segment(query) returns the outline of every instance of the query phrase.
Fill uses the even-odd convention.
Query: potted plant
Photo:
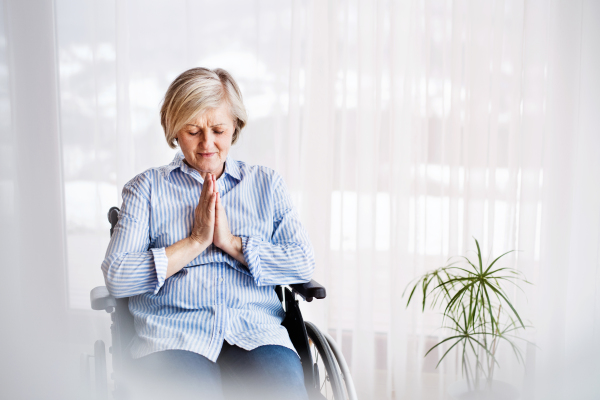
[[[515,339],[520,339],[517,334],[526,328],[519,314],[509,299],[506,289],[513,285],[520,289],[519,283],[528,283],[521,272],[507,267],[500,267],[497,261],[513,251],[507,252],[494,259],[490,264],[484,265],[479,242],[475,239],[477,250],[477,259],[473,261],[466,257],[451,258],[446,266],[427,273],[408,284],[404,294],[412,286],[407,303],[407,307],[414,298],[416,293],[422,294],[422,312],[428,302],[433,310],[439,307],[443,309],[442,328],[447,328],[449,335],[429,349],[425,356],[439,346],[446,343],[447,348],[436,366],[454,349],[459,352],[462,373],[467,381],[451,387],[452,395],[458,399],[518,399],[518,392],[512,386],[493,380],[494,370],[498,363],[496,357],[499,344],[504,341],[510,345],[518,361],[524,361],[521,351],[515,343]]]

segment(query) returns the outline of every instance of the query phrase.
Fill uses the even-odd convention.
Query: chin
[[[214,173],[214,172],[218,170],[222,163],[200,163],[198,166],[198,170],[202,172]]]

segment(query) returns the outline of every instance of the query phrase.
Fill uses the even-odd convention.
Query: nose
[[[209,150],[211,146],[212,141],[211,140],[211,134],[209,133],[203,132],[199,132],[199,147],[204,150]]]

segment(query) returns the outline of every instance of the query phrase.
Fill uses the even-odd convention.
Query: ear
[[[238,128],[237,123],[234,123],[234,130],[232,136],[232,141],[231,143],[232,145],[236,143],[237,139],[238,139],[240,130]]]

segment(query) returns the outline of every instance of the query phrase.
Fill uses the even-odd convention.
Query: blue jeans
[[[180,350],[170,350],[153,353],[134,361],[139,398],[148,399],[208,399],[212,400],[235,399],[272,399],[309,400],[304,384],[303,372],[299,358],[291,349],[274,345],[262,346],[250,351],[225,343],[215,364],[203,356],[192,352]]]

